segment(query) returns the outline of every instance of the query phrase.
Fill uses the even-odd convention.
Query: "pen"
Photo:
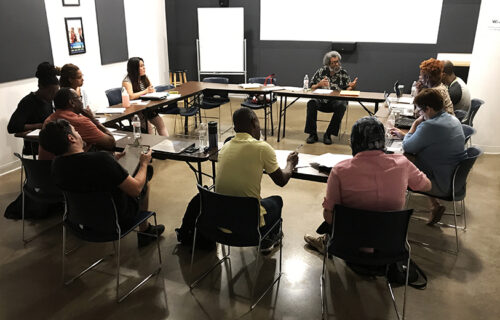
[[[303,144],[300,144],[300,146],[299,144],[295,150],[295,152],[297,152],[298,154],[299,150],[303,147]]]

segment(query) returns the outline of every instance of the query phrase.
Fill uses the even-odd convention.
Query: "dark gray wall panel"
[[[95,0],[96,11],[101,60],[101,65],[124,61],[128,60],[128,54],[127,35],[123,0]],[[138,17],[140,17],[140,13],[138,13]]]
[[[20,0],[12,1],[2,0],[0,3],[0,42],[1,46],[0,53],[0,83],[5,82],[34,77],[37,66],[40,62],[46,61],[53,62],[52,52],[45,5],[43,0]]]
[[[390,90],[395,80],[405,85],[405,91],[409,92],[412,82],[418,77],[420,61],[435,56],[439,52],[454,52],[471,53],[473,45],[481,0],[444,0],[437,45],[421,44],[358,43],[356,51],[351,54],[344,54],[342,62],[352,77],[359,76],[358,89],[365,91],[379,91]],[[275,72],[279,84],[301,86],[305,73],[311,76],[320,65],[325,52],[331,50],[331,43],[327,42],[265,41],[260,41],[260,1],[229,0],[230,7],[245,7],[245,37],[247,41],[247,64],[248,76],[264,76]],[[218,0],[194,0],[185,1],[177,0],[165,0],[166,8],[170,70],[188,70],[188,80],[197,80],[196,49],[195,41],[198,33],[196,9],[200,7],[218,7]],[[231,77],[233,83],[241,82],[243,78]],[[421,23],[425,23],[424,16]]]

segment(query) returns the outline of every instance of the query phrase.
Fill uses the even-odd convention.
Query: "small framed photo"
[[[64,6],[80,6],[80,0],[62,0],[63,7]]]
[[[75,18],[65,18],[66,32],[68,44],[69,54],[72,55],[78,54],[82,54],[86,52],[85,40],[82,22],[82,17],[77,17],[79,18],[73,17]]]

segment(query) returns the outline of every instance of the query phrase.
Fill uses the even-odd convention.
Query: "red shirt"
[[[323,203],[325,209],[332,211],[335,204],[340,204],[345,206],[359,209],[379,211],[394,211],[404,209],[407,186],[416,191],[423,190],[427,183],[426,175],[421,171],[403,155],[387,154],[378,150],[359,152],[353,158],[340,162],[331,170],[327,184],[326,196]]]
[[[49,122],[58,119],[64,119],[68,121],[75,129],[79,133],[86,145],[84,150],[87,151],[91,148],[94,143],[98,142],[101,138],[107,135],[100,130],[99,130],[95,124],[88,118],[82,115],[74,113],[73,111],[67,110],[61,110],[59,109],[50,115],[44,122],[43,127]],[[55,155],[43,149],[40,144],[39,149],[39,160],[49,160],[54,159]]]

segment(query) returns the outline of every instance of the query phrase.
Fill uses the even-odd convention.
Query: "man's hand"
[[[290,165],[292,169],[296,167],[298,163],[298,153],[294,151],[289,154],[287,158],[287,165]]]
[[[318,87],[324,88],[328,88],[329,90],[330,86],[330,82],[329,80],[326,76],[318,83]]]
[[[349,82],[347,90],[353,90],[355,89],[357,84],[358,79],[357,77],[351,82]]]
[[[114,155],[115,160],[118,160],[124,156],[125,156],[126,152],[124,151],[122,152],[115,152]]]
[[[91,110],[90,109],[82,108],[80,112],[80,114],[90,119],[94,119],[94,116]]]
[[[405,135],[405,133],[403,133],[400,129],[396,128],[391,128],[389,131],[389,133],[393,136],[400,138],[398,139],[403,139]]]
[[[152,156],[152,149],[149,149],[148,152],[144,153],[143,152],[140,156],[140,160],[139,160],[141,165],[145,165],[146,166],[151,162]]]

